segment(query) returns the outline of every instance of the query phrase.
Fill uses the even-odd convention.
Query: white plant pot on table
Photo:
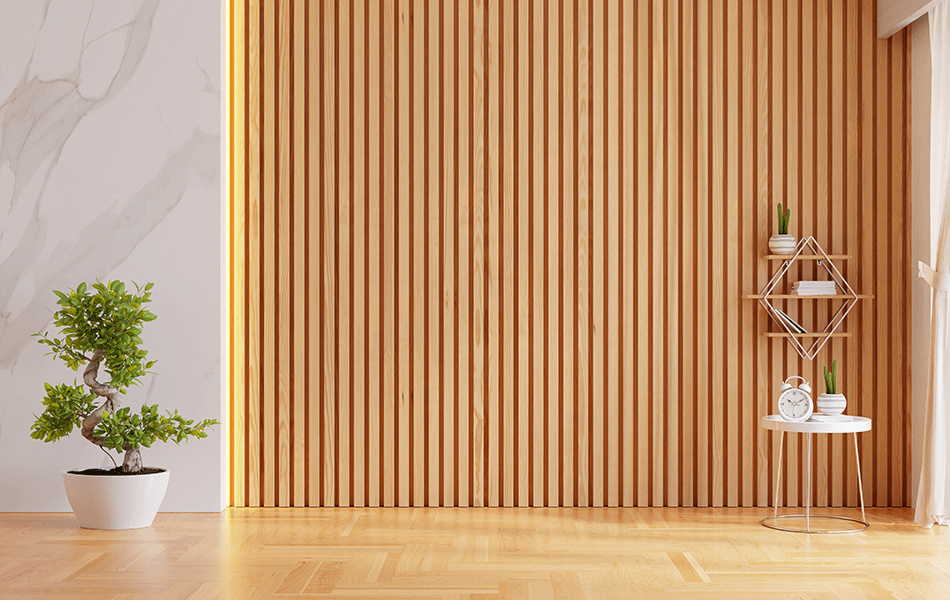
[[[816,403],[816,407],[822,414],[830,416],[840,415],[845,409],[847,405],[845,395],[837,393],[833,394],[823,393],[818,396]]]
[[[89,529],[131,529],[147,527],[151,525],[165,495],[170,474],[167,469],[157,473],[133,475],[86,475],[77,473],[63,472],[63,478],[68,500],[81,527]]]

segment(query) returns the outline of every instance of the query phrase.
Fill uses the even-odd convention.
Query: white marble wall
[[[152,309],[160,318],[146,326],[143,337],[159,372],[131,391],[125,401],[136,408],[147,401],[195,418],[222,418],[221,199],[221,0],[0,0],[0,313],[0,511],[69,511],[59,474],[63,470],[112,464],[77,433],[52,445],[28,437],[34,413],[42,412],[43,381],[71,381],[78,375],[46,356],[30,334],[48,326],[55,297],[52,293],[97,278],[155,282]],[[170,468],[173,473],[162,511],[218,511],[223,505],[221,479],[225,467],[221,426],[209,438],[143,450],[145,464]]]

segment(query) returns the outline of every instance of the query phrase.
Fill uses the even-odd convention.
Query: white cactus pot
[[[89,529],[131,529],[147,527],[151,525],[165,495],[170,474],[168,469],[158,473],[120,476],[98,475],[87,475],[63,472],[63,478],[67,497],[81,527]]]
[[[823,414],[828,415],[839,415],[845,410],[847,403],[844,394],[834,394],[822,393],[817,397],[816,404],[817,409]]]
[[[794,236],[786,234],[775,234],[769,240],[769,249],[773,254],[784,255],[792,255],[797,245],[797,241]]]

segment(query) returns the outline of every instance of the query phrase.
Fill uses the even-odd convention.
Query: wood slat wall
[[[802,373],[819,391],[821,365],[839,358],[850,412],[874,418],[874,430],[860,436],[865,496],[871,506],[908,504],[909,443],[909,46],[905,34],[876,40],[875,0],[605,2],[366,0],[339,2],[231,0],[231,281],[231,505],[245,506],[763,506],[771,504],[779,444],[757,422],[773,411],[776,386],[786,376]],[[779,200],[792,207],[792,234],[815,236],[828,252],[854,255],[841,268],[855,289],[875,297],[860,304],[845,325],[853,337],[833,340],[814,363],[802,361],[784,341],[762,336],[771,327],[763,310],[742,295],[760,291],[777,265],[764,260]],[[853,447],[843,436],[815,436],[813,501],[820,506],[858,504]],[[804,442],[788,437],[781,500],[792,505],[804,502]],[[792,300],[789,311],[813,324],[831,317],[831,303]],[[790,280],[818,275],[812,262],[793,269]]]

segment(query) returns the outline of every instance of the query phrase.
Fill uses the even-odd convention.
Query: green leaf
[[[82,282],[77,286],[76,291],[79,295],[85,294],[86,290],[87,290],[87,286],[85,282]]]

